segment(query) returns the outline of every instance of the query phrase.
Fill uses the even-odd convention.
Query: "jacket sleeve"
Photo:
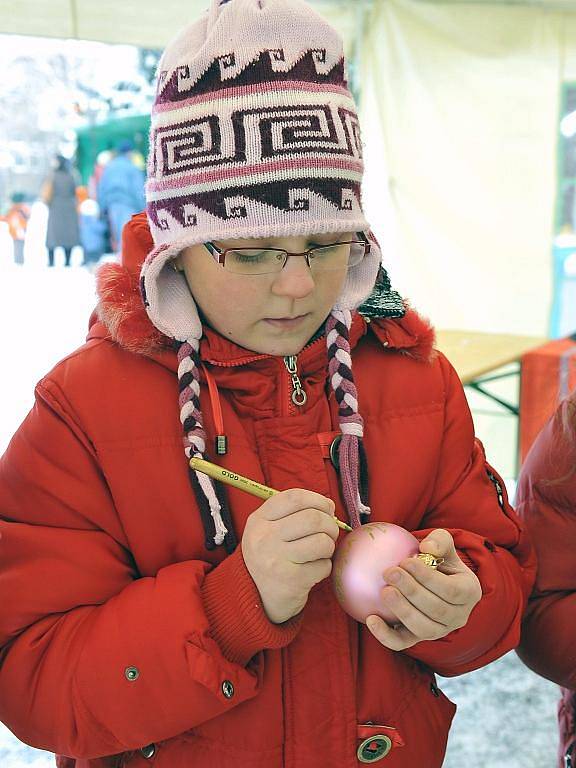
[[[433,496],[421,530],[413,533],[420,539],[433,529],[444,528],[452,534],[461,558],[476,574],[482,586],[482,598],[473,610],[466,625],[441,639],[420,643],[405,652],[424,663],[443,676],[453,676],[484,666],[515,647],[519,642],[521,619],[534,578],[535,557],[527,535],[509,504],[504,483],[487,463],[482,445],[474,436],[473,423],[462,386],[456,372],[441,355],[439,363],[443,371],[446,395],[445,426]]]
[[[519,480],[518,493],[518,511],[532,535],[538,558],[538,572],[535,587],[524,618],[521,642],[517,655],[534,671],[566,688],[576,690],[576,425],[568,403],[564,403],[539,435],[526,460]]]
[[[215,568],[202,561],[177,562],[162,569],[153,577],[140,578],[91,443],[45,381],[37,390],[37,402],[0,461],[0,717],[20,739],[37,747],[85,759],[119,753],[175,736],[258,695],[263,672],[263,649],[283,647],[293,639],[300,623],[297,618],[280,627],[269,623],[262,609],[257,591],[242,560],[240,548]]]

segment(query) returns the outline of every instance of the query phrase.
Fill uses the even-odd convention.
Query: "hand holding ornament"
[[[388,584],[381,591],[383,605],[396,617],[392,627],[377,615],[368,615],[366,625],[379,642],[392,650],[399,651],[406,649],[422,641],[439,639],[466,625],[473,609],[482,597],[481,585],[477,577],[458,556],[451,533],[442,529],[437,529],[428,535],[419,545],[419,551],[444,560],[439,570],[432,569],[416,557],[408,557],[395,566],[386,569],[383,575]]]

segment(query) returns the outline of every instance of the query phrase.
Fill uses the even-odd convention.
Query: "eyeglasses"
[[[315,246],[303,252],[289,252],[283,249],[271,248],[233,248],[221,249],[211,242],[204,243],[206,248],[216,260],[220,264],[229,272],[241,275],[259,275],[280,273],[286,265],[289,257],[296,256],[301,256],[305,258],[308,266],[313,274],[321,272],[347,269],[359,265],[370,251],[370,244],[362,239]]]

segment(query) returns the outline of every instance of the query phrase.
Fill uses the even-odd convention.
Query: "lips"
[[[293,317],[277,318],[265,318],[264,321],[269,324],[276,327],[288,329],[295,328],[301,323],[308,317],[308,313],[306,314]]]

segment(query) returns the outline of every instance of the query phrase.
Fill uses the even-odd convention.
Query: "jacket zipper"
[[[287,356],[283,358],[285,366],[291,379],[291,384],[292,388],[291,395],[291,402],[298,407],[301,407],[305,405],[307,401],[307,395],[303,388],[298,375],[297,360],[297,356]]]
[[[497,493],[498,501],[500,506],[503,511],[505,510],[505,502],[503,489],[501,484],[495,474],[490,470],[486,469],[487,474],[490,480],[494,486]]]

